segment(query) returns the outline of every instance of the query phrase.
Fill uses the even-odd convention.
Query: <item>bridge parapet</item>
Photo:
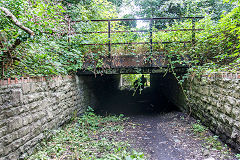
[[[79,74],[94,74],[92,73],[99,74],[132,74],[141,72],[142,73],[159,73],[166,72],[170,66],[169,60],[166,56],[162,55],[156,55],[152,56],[148,55],[125,55],[121,56],[115,56],[109,57],[107,56],[103,57],[99,57],[100,61],[98,60],[94,60],[87,56],[84,64],[81,70],[78,71]],[[178,70],[176,71],[181,72],[185,71],[188,66],[187,64],[181,64],[177,63],[173,66]],[[190,58],[186,56],[181,59],[190,60]],[[173,57],[172,60],[174,59]]]
[[[175,17],[171,18],[167,17],[159,17],[157,18],[150,18],[128,19],[110,19],[100,20],[78,21],[72,21],[72,23],[87,22],[100,22],[104,23],[107,22],[107,31],[90,31],[76,32],[72,34],[107,34],[104,38],[104,42],[95,43],[81,43],[80,46],[89,46],[89,52],[94,52],[93,55],[100,53],[104,53],[105,56],[98,56],[97,60],[96,57],[92,56],[86,56],[84,64],[81,70],[81,72],[89,70],[93,70],[93,72],[107,73],[106,70],[110,71],[111,69],[118,73],[122,71],[127,72],[136,72],[134,68],[143,71],[150,72],[160,68],[168,68],[170,64],[167,58],[169,53],[164,49],[159,48],[160,45],[164,44],[168,45],[173,43],[178,44],[184,44],[184,48],[186,43],[193,44],[197,41],[195,35],[196,31],[200,31],[204,29],[197,29],[195,25],[196,20],[204,17]],[[172,29],[167,28],[163,29],[154,29],[154,22],[162,20],[180,20],[182,19],[187,19],[192,20],[188,28]],[[139,30],[138,29],[132,30],[119,30],[112,27],[113,22],[118,22],[121,21],[149,21],[149,28],[144,30],[143,29]],[[175,31],[186,32],[191,32],[187,40],[182,40],[184,39],[178,37],[179,41],[166,41],[157,39],[158,41],[154,40],[153,32],[177,32]],[[133,32],[148,33],[145,37],[140,39],[145,41],[143,42],[139,40],[135,42],[123,42],[113,41],[112,34],[119,33],[131,33]],[[134,55],[126,55],[122,55],[122,53],[114,53],[112,47],[117,45],[131,45],[131,47],[138,45],[148,45],[143,49],[139,48],[141,50],[139,54],[133,53]],[[189,67],[185,64],[181,64],[175,63],[174,66],[176,68],[186,68]],[[103,49],[105,47],[99,47],[101,51],[97,49],[90,49],[90,46],[94,47],[99,46],[108,46],[108,52]],[[183,56],[182,59],[189,59],[188,56]],[[125,69],[129,69],[132,71],[125,71]],[[152,71],[146,71],[150,69]]]
[[[185,45],[186,43],[190,43],[194,44],[196,41],[196,31],[200,31],[204,29],[197,29],[195,25],[196,21],[196,20],[204,18],[205,17],[158,17],[154,18],[148,18],[128,19],[112,19],[92,20],[82,21],[84,20],[77,21],[73,21],[70,23],[74,24],[82,22],[84,23],[91,22],[98,22],[96,23],[103,22],[107,22],[107,31],[89,31],[75,32],[71,34],[107,34],[107,44],[104,38],[104,42],[92,43],[81,43],[82,46],[108,46],[108,55],[111,56],[112,46],[121,45],[139,45],[137,44],[145,45],[145,44],[149,45],[149,53],[153,53],[153,45],[156,44],[156,45],[161,44],[182,43]],[[191,32],[191,39],[183,41],[165,41],[163,40],[153,41],[154,38],[153,33],[156,32],[177,32],[175,31],[187,32]],[[189,28],[169,29],[164,29],[154,28],[154,23],[155,21],[168,20],[180,20],[183,19],[187,19],[191,20],[191,26],[190,24]],[[130,41],[124,42],[114,42],[112,38],[113,34],[118,33],[134,33],[132,32],[139,33],[149,33],[148,37],[144,38],[148,41],[140,41],[134,42]],[[148,21],[149,23],[149,28],[147,29],[137,29],[137,28],[133,30],[120,30],[113,28],[112,24],[110,23],[117,22],[122,22],[124,21]]]

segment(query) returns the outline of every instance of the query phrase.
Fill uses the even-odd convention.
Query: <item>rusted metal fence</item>
[[[87,32],[75,33],[76,34],[92,34],[107,33],[108,35],[108,43],[98,44],[80,44],[83,45],[106,45],[108,46],[109,56],[111,53],[111,46],[113,45],[117,45],[136,44],[149,44],[150,46],[150,52],[152,52],[153,48],[153,44],[160,44],[179,43],[190,43],[194,44],[196,41],[196,31],[200,31],[204,29],[196,29],[195,27],[195,23],[197,19],[201,19],[205,17],[175,17],[171,18],[167,17],[160,17],[158,18],[148,18],[128,19],[113,19],[99,20],[79,21],[72,21],[73,23],[84,22],[90,22],[88,21],[95,22],[107,22],[108,24],[108,30],[106,31]],[[192,33],[192,39],[191,41],[187,41],[169,42],[153,42],[153,32],[170,32],[172,31],[191,31]],[[149,34],[149,41],[147,42],[135,42],[117,43],[111,43],[111,33],[129,33],[131,32],[148,32]],[[168,29],[169,30],[161,29],[154,31],[152,30],[153,26],[153,21],[162,20],[174,20],[174,19],[178,20],[185,19],[191,19],[192,25],[193,26],[189,29],[172,29],[174,30]],[[149,30],[145,30],[127,31],[112,31],[111,28],[111,22],[113,22],[114,21],[149,21]]]

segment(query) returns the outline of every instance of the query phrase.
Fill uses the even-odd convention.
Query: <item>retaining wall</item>
[[[94,96],[90,91],[85,83],[83,78],[68,76],[62,77],[52,77],[48,78],[46,77],[32,78],[12,79],[0,80],[0,87],[0,160],[10,160],[22,158],[28,154],[32,153],[35,147],[45,136],[44,132],[47,130],[55,129],[71,119],[72,116],[83,112],[86,106],[95,104]]]
[[[171,74],[169,74],[165,77],[162,85],[164,89],[163,90],[167,97],[179,107],[183,110],[191,113],[191,115],[199,119],[224,141],[229,144],[234,148],[240,151],[240,73],[214,73],[210,74],[206,74],[199,77],[194,76],[189,78],[187,82],[184,85],[184,89],[187,91],[186,94],[188,98],[184,95],[181,88],[177,83],[176,78]]]

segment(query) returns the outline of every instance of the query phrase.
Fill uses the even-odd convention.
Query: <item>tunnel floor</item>
[[[207,142],[212,140],[213,135],[210,131],[206,129],[202,135],[195,133],[192,128],[192,125],[198,123],[194,118],[188,117],[188,115],[181,112],[172,111],[172,112],[156,114],[135,115],[128,116],[129,118],[125,123],[125,130],[118,135],[119,139],[124,141],[126,140],[130,142],[134,149],[142,151],[148,158],[150,160],[218,160],[222,159],[227,160],[237,160],[234,153],[219,140],[212,142]],[[216,143],[219,143],[218,149],[214,148]]]
[[[236,160],[235,155],[228,147],[224,147],[224,144],[218,140],[214,141],[212,140],[214,135],[207,129],[201,134],[196,134],[193,130],[193,124],[197,124],[197,121],[193,118],[184,113],[180,112],[176,106],[175,106],[161,94],[156,94],[147,87],[141,94],[136,94],[134,97],[132,91],[123,90],[107,96],[102,102],[101,107],[96,109],[97,114],[106,115],[112,114],[116,115],[123,114],[128,118],[125,123],[125,130],[118,136],[120,140],[127,141],[137,150],[140,150],[147,155],[148,159],[153,160],[210,160],[225,159]],[[215,149],[215,143],[220,145],[219,149]],[[205,139],[205,137],[209,137],[209,139]],[[155,95],[159,95],[156,98]]]

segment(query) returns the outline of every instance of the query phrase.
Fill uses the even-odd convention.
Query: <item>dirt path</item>
[[[209,130],[205,129],[200,133],[195,133],[193,129],[193,124],[197,124],[197,121],[192,118],[188,119],[186,114],[179,112],[170,112],[172,113],[167,113],[155,115],[142,115],[130,116],[126,123],[126,130],[123,131],[119,137],[123,140],[128,140],[136,149],[141,150],[146,153],[150,160],[204,160],[228,160],[226,159],[236,160],[235,155],[230,149],[217,140]]]

